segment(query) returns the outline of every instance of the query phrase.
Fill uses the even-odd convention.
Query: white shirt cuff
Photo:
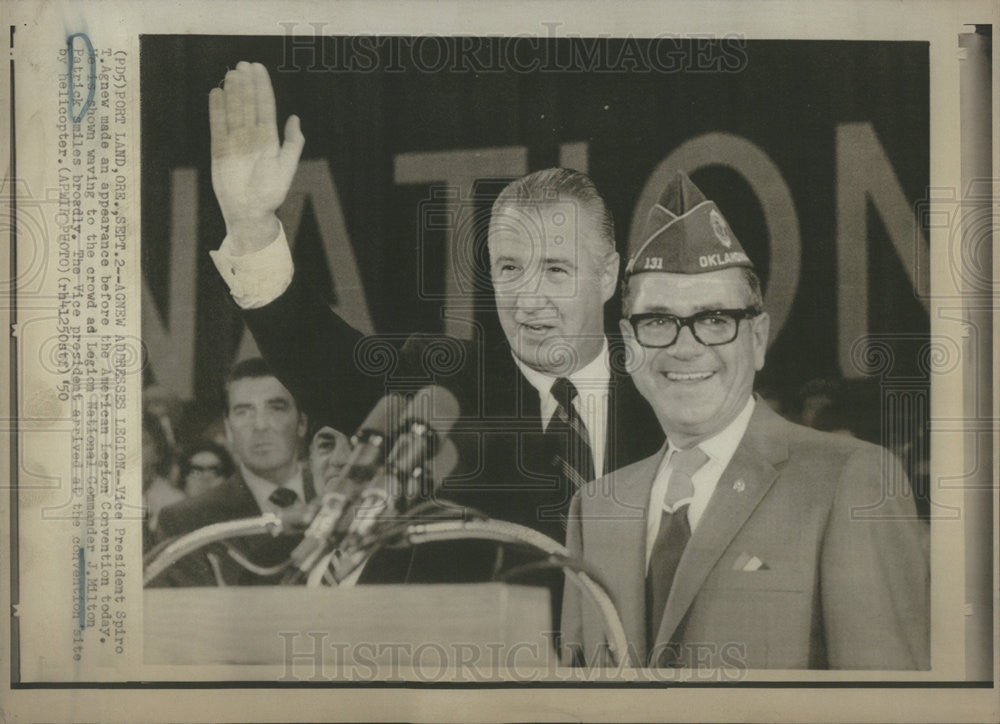
[[[209,252],[211,259],[228,286],[232,295],[238,306],[244,309],[253,309],[265,306],[283,294],[292,281],[294,266],[283,228],[279,224],[279,232],[275,240],[260,250],[242,255],[235,254],[229,235],[224,239],[218,250]]]

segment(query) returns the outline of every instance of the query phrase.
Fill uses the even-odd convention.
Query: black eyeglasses
[[[727,344],[735,340],[739,332],[739,324],[741,320],[755,317],[762,313],[759,307],[748,307],[741,309],[728,309],[708,310],[686,317],[679,317],[669,314],[656,312],[633,314],[627,318],[635,333],[637,341],[644,347],[659,348],[669,347],[675,343],[682,327],[688,327],[697,341],[706,346],[717,346]]]

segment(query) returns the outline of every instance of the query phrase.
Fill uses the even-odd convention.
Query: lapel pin
[[[733,486],[733,490],[738,493],[744,492],[746,486],[743,479],[739,479],[734,482]]]

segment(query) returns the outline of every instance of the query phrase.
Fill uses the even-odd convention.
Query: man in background
[[[308,422],[291,394],[270,371],[263,359],[253,358],[235,364],[226,382],[226,432],[237,466],[235,473],[224,482],[200,495],[165,508],[160,512],[159,531],[161,539],[172,538],[218,522],[255,517],[268,512],[278,512],[298,502],[308,502],[313,496],[313,487],[298,458]],[[291,537],[254,536],[233,539],[189,556],[162,575],[158,585],[241,585],[276,582],[275,576],[262,576],[258,573],[285,560],[297,541]]]
[[[570,512],[568,548],[596,568],[615,598],[628,638],[627,658],[635,665],[687,667],[913,669],[929,667],[929,591],[925,525],[918,518],[904,471],[886,450],[850,437],[816,431],[786,421],[752,395],[755,373],[764,366],[769,324],[753,265],[719,211],[683,174],[678,174],[651,212],[642,244],[627,266],[621,330],[632,351],[634,381],[655,412],[668,440],[663,450],[580,490]],[[567,590],[563,619],[563,650],[570,661],[593,665],[605,661],[606,645],[598,613],[572,587]]]

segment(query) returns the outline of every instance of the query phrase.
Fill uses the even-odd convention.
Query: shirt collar
[[[253,495],[260,509],[265,512],[277,508],[269,500],[270,496],[278,486],[272,482],[254,474],[241,462],[240,468],[243,479]],[[303,473],[301,465],[297,464],[294,472],[282,487],[292,490],[297,494],[299,502],[304,502],[305,498],[304,491]]]
[[[725,428],[715,435],[703,441],[697,445],[712,461],[720,464],[724,467],[727,466],[745,433],[756,404],[752,394],[743,409]],[[668,455],[677,449],[668,441]]]
[[[585,366],[578,369],[567,377],[581,393],[588,390],[603,389],[607,388],[610,377],[610,366],[608,342],[605,336],[600,353]],[[551,393],[551,388],[557,377],[536,370],[524,364],[511,350],[516,365],[524,376],[543,398]]]

